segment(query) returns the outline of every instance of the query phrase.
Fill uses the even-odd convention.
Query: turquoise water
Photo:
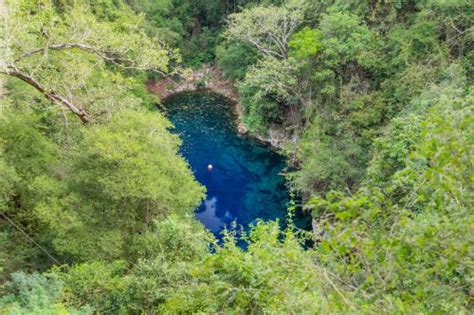
[[[189,163],[194,172],[196,179],[207,188],[207,198],[196,211],[196,217],[211,231],[218,237],[224,227],[234,222],[246,228],[258,219],[267,220],[281,219],[283,223],[287,212],[289,197],[288,190],[285,179],[281,174],[285,168],[285,160],[282,156],[271,150],[269,146],[262,144],[246,136],[239,135],[235,125],[236,117],[228,100],[219,95],[208,92],[184,92],[168,98],[165,103],[168,116],[175,126],[174,132],[178,133],[183,141],[181,153]],[[212,164],[212,171],[207,167]]]

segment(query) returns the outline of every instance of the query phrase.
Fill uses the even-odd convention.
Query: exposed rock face
[[[186,91],[193,91],[203,89],[207,89],[224,96],[236,103],[240,114],[240,104],[238,94],[232,82],[224,78],[220,70],[216,67],[204,65],[199,69],[191,72],[187,78],[179,81],[176,81],[168,77],[158,81],[148,81],[147,86],[148,90],[158,96],[162,100],[163,100],[172,95]]]
[[[253,135],[261,141],[268,143],[272,146],[276,148],[281,149],[287,144],[291,144],[295,145],[298,141],[298,137],[295,135],[291,135],[286,132],[281,126],[275,125],[271,125],[268,130],[268,133],[265,135],[259,134]]]
[[[191,72],[187,79],[178,81],[168,77],[158,81],[149,81],[146,88],[151,92],[156,95],[162,100],[175,94],[186,91],[195,91],[205,89],[222,95],[226,97],[234,103],[234,109],[238,117],[237,126],[238,133],[244,134],[249,131],[242,120],[243,114],[242,109],[237,90],[231,81],[224,78],[221,72],[218,68],[213,66],[204,65],[199,69]],[[282,149],[286,142],[296,143],[298,137],[294,136],[290,136],[279,126],[274,125],[269,128],[267,135],[257,134],[253,134],[254,137],[263,142],[268,143],[275,148]]]
[[[239,98],[238,93],[232,82],[224,78],[219,68],[212,66],[204,65],[199,69],[191,72],[187,79],[176,81],[168,77],[158,81],[149,81],[147,84],[147,89],[156,95],[162,100],[175,94],[186,91],[195,91],[205,89],[223,95],[234,103],[234,108],[238,117],[238,131],[243,134],[247,132],[247,129],[242,121],[242,110]]]

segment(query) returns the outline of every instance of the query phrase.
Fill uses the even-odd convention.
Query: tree
[[[334,305],[323,304],[334,293],[322,290],[320,278],[325,276],[314,265],[311,252],[305,251],[301,245],[301,241],[293,231],[281,231],[278,222],[265,223],[259,222],[245,238],[246,251],[239,247],[234,233],[227,233],[222,246],[216,244],[212,247],[213,253],[209,253],[201,234],[192,236],[187,225],[174,220],[162,222],[155,233],[161,234],[160,238],[172,231],[177,234],[177,242],[171,238],[164,242],[160,242],[163,251],[140,261],[127,271],[124,263],[120,261],[107,264],[100,262],[90,262],[61,269],[56,268],[53,273],[64,282],[65,292],[63,298],[73,306],[83,305],[86,300],[95,311],[104,312],[111,309],[128,313],[258,313],[262,312],[277,313],[309,313],[317,309],[329,311],[335,310]],[[190,256],[175,246],[183,241],[194,255]]]
[[[0,299],[0,312],[7,314],[56,314],[61,313],[70,314],[86,314],[90,311],[87,307],[83,307],[79,310],[68,308],[63,304],[58,302],[61,292],[62,286],[62,282],[52,275],[26,274],[23,272],[12,273],[12,279],[2,287],[2,296]]]
[[[2,46],[2,53],[9,65],[25,74],[40,85],[32,86],[11,76],[6,76],[5,87],[9,92],[0,100],[2,109],[0,117],[0,164],[1,182],[7,182],[0,189],[1,225],[2,229],[1,254],[10,258],[3,264],[2,277],[16,270],[30,268],[40,271],[60,261],[86,260],[99,257],[109,259],[124,255],[133,260],[139,249],[134,247],[154,220],[162,220],[172,214],[188,217],[202,198],[204,190],[193,178],[187,164],[178,153],[180,141],[167,130],[171,125],[156,108],[156,100],[146,93],[141,74],[137,70],[154,68],[166,70],[171,57],[161,44],[147,37],[139,26],[142,20],[124,5],[116,7],[111,1],[102,1],[91,10],[81,1],[23,1],[12,4],[8,23],[1,25],[10,31],[0,34],[8,40],[8,47]],[[84,128],[70,128],[82,124],[63,106],[59,106],[37,92],[40,86],[47,95],[62,97],[78,108],[83,108],[91,124]],[[103,174],[103,181],[97,181],[96,174]],[[146,152],[154,152],[150,160]],[[103,52],[113,53],[104,56]]]
[[[321,39],[322,35],[319,31],[312,29],[307,26],[293,35],[288,45],[290,49],[290,56],[293,57],[303,59],[313,57],[316,55],[320,48],[321,44]]]
[[[66,171],[71,175],[66,178],[56,178],[38,177],[34,183],[37,192],[41,192],[35,210],[38,218],[49,226],[53,235],[53,244],[59,252],[84,260],[95,258],[107,259],[125,257],[132,259],[137,255],[135,246],[151,226],[154,220],[163,220],[170,215],[190,216],[203,198],[204,188],[194,181],[188,166],[177,153],[180,142],[176,136],[170,134],[165,130],[171,126],[168,121],[157,113],[151,114],[127,110],[116,114],[109,123],[84,130],[83,139],[67,157],[69,160]]]
[[[210,247],[209,242],[215,242],[212,234],[206,232],[201,224],[196,221],[178,216],[172,216],[162,221],[155,221],[153,225],[147,232],[139,249],[141,253],[141,259],[131,266],[121,259],[112,262],[94,261],[53,269],[52,274],[64,282],[63,301],[67,301],[67,305],[79,307],[86,303],[97,312],[102,313],[112,310],[120,310],[126,313],[156,313],[158,308],[180,287],[193,280],[190,272],[197,264],[208,256]]]
[[[178,287],[171,293],[167,301],[158,309],[162,312],[167,313],[281,313],[310,313],[317,309],[323,309],[329,313],[332,306],[327,308],[323,301],[325,299],[320,282],[319,270],[315,268],[309,252],[305,252],[297,236],[290,230],[282,232],[277,222],[264,223],[260,221],[249,234],[246,241],[246,250],[241,249],[236,243],[235,235],[227,233],[223,247],[216,247],[216,252],[190,267],[190,274],[194,280]]]
[[[292,35],[299,28],[303,21],[303,14],[300,1],[291,1],[286,5],[277,7],[275,6],[262,6],[246,9],[239,13],[229,15],[228,27],[226,31],[226,36],[233,40],[237,40],[251,44],[261,53],[268,56],[284,59],[288,56],[289,42]]]
[[[300,92],[294,64],[289,60],[281,60],[270,56],[266,56],[249,69],[244,80],[238,86],[239,90],[247,117],[248,126],[252,129],[257,130],[267,127],[269,123],[288,124],[298,124],[299,118],[299,109],[303,101],[300,97]]]
[[[218,46],[216,49],[216,58],[219,66],[222,70],[225,77],[234,80],[240,80],[244,79],[246,73],[249,67],[257,62],[258,58],[256,49],[248,44],[240,42],[230,43],[228,46]]]
[[[382,170],[380,176],[386,176],[385,181],[376,180],[368,182],[350,197],[340,192],[330,192],[323,198],[315,197],[309,204],[318,225],[324,231],[318,251],[318,256],[322,264],[332,270],[336,270],[342,286],[361,289],[359,293],[382,301],[379,307],[387,312],[402,312],[406,310],[416,310],[420,312],[453,311],[463,313],[470,307],[469,289],[471,285],[472,266],[468,266],[473,236],[469,226],[473,224],[471,178],[472,174],[472,127],[472,91],[450,87],[434,86],[428,94],[429,109],[425,110],[421,118],[408,121],[416,126],[406,127],[399,136],[382,139],[388,144],[378,147],[381,151],[372,162],[378,171],[382,159],[392,167]],[[403,144],[402,139],[410,140],[413,132],[418,135],[415,143]],[[405,157],[404,161],[396,160],[398,148]],[[399,128],[400,120],[394,120],[392,128]],[[387,154],[387,148],[391,149],[393,154]]]
[[[90,121],[90,104],[82,103],[80,91],[87,88],[86,80],[91,73],[77,72],[78,58],[100,66],[105,62],[129,70],[149,70],[164,74],[169,71],[168,63],[178,58],[175,52],[167,49],[155,39],[150,38],[139,28],[143,20],[136,17],[130,12],[126,12],[127,19],[119,19],[113,22],[101,20],[90,13],[88,6],[83,1],[70,7],[60,16],[56,10],[53,2],[45,0],[38,2],[26,0],[11,4],[8,15],[3,17],[2,29],[4,46],[2,44],[0,74],[14,77],[34,88],[49,100],[65,107],[81,119],[84,123]],[[76,81],[83,80],[79,86],[69,87],[69,77],[75,77]],[[53,67],[57,72],[51,71]]]

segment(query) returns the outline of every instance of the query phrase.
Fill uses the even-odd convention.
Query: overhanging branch
[[[120,56],[120,53],[111,51],[109,51],[92,46],[80,43],[63,43],[61,44],[50,45],[42,48],[36,48],[26,52],[22,53],[19,57],[15,59],[15,63],[20,61],[25,58],[49,50],[56,50],[75,49],[79,49],[98,56],[103,59],[125,69],[137,70],[142,71],[150,71],[158,73],[165,77],[166,73],[158,69],[153,68],[149,68],[139,67],[135,65],[132,60],[126,59]]]
[[[77,48],[94,54],[98,54],[102,57],[106,59],[108,59],[111,57],[107,57],[106,53],[92,46],[87,45],[78,43],[65,43],[63,44],[53,45],[42,48],[39,48],[33,49],[22,54],[14,61],[18,62],[23,59],[35,54],[43,52],[47,50],[59,50]]]
[[[48,99],[61,104],[66,107],[77,116],[80,118],[83,123],[89,122],[90,118],[87,112],[83,109],[76,106],[70,101],[53,90],[49,90],[29,74],[17,67],[15,64],[30,56],[51,50],[55,50],[78,49],[96,55],[105,60],[125,69],[130,69],[142,71],[151,71],[159,73],[163,76],[167,76],[164,72],[158,69],[141,67],[133,62],[135,61],[124,58],[119,52],[110,51],[85,44],[79,43],[64,43],[60,44],[51,45],[41,48],[36,48],[23,53],[16,58],[13,64],[8,64],[1,67],[4,69],[0,69],[0,74],[10,75],[19,79],[33,87],[41,93]]]
[[[83,123],[87,123],[90,119],[88,113],[83,109],[76,106],[66,98],[60,95],[54,90],[48,90],[35,79],[31,76],[24,72],[13,66],[9,66],[4,70],[0,70],[0,74],[4,74],[12,76],[17,78],[28,84],[33,87],[41,93],[48,99],[54,102],[57,102],[65,106],[72,112],[80,118]]]

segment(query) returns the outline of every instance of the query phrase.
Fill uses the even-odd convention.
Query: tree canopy
[[[474,4],[466,0],[435,1],[183,0],[21,0],[0,2],[0,277],[0,313],[9,314],[155,314],[186,313],[225,314],[470,314],[473,308],[473,234],[474,126],[472,77]],[[233,226],[218,241],[193,215],[205,195],[205,188],[197,182],[186,160],[180,155],[181,136],[169,132],[172,127],[158,99],[146,90],[147,80],[178,79],[185,67],[200,67],[204,62],[220,68],[236,89],[242,110],[240,118],[251,136],[270,137],[275,130],[285,139],[280,151],[288,157],[287,179],[293,199],[289,206],[287,223],[256,221],[248,232]],[[311,214],[312,230],[299,230],[293,221],[295,210]]]

